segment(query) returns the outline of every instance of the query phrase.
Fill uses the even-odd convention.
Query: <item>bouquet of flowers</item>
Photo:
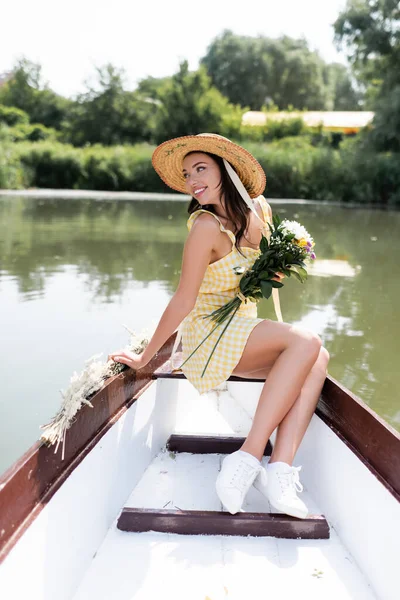
[[[270,298],[273,288],[282,288],[284,284],[274,279],[278,271],[288,277],[293,276],[302,283],[307,279],[306,259],[315,260],[314,243],[313,239],[302,225],[296,221],[282,220],[275,214],[272,225],[268,224],[270,231],[269,239],[263,235],[260,245],[260,253],[251,268],[247,270],[243,267],[234,267],[235,273],[242,276],[239,283],[237,295],[230,302],[202,318],[209,318],[217,324],[212,330],[181,365],[185,364],[197,350],[217,328],[227,321],[208,359],[201,376],[203,377],[209,363],[221,338],[243,302],[251,301],[256,302],[263,298]]]

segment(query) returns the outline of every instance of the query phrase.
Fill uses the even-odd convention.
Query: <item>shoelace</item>
[[[299,472],[302,467],[300,466],[298,467],[291,467],[291,470],[285,473],[277,473],[278,477],[282,491],[283,495],[296,496],[296,492],[303,492],[303,486],[299,479]]]
[[[237,467],[232,476],[230,483],[242,492],[244,491],[252,475],[257,473],[260,468],[253,467],[246,462],[242,461],[238,463]]]

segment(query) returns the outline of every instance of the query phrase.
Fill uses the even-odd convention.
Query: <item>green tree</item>
[[[23,58],[18,61],[13,69],[11,78],[2,85],[0,89],[0,104],[11,107],[19,108],[27,113],[32,123],[40,123],[48,127],[60,129],[71,102],[70,100],[58,95],[42,82],[41,66]]]
[[[377,151],[390,151],[400,153],[400,85],[396,85],[392,90],[386,94],[381,94],[375,104],[375,115],[372,128],[367,137]]]
[[[276,40],[268,41],[269,52],[273,59],[274,68],[273,72],[274,78],[271,83],[273,91],[272,100],[282,109],[286,109],[292,106],[298,109],[323,110],[327,108],[329,99],[328,90],[324,80],[324,62],[317,52],[313,52],[309,50],[306,40],[302,39],[297,40],[284,36]]]
[[[229,135],[233,136],[235,132],[235,126],[232,121],[232,114],[236,125],[236,131],[240,128],[242,110],[229,104],[228,100],[212,85],[204,67],[200,67],[196,72],[189,72],[187,61],[183,61],[180,65],[179,71],[175,74],[163,89],[161,96],[161,105],[158,113],[156,129],[156,141],[160,142],[172,137],[196,134],[200,132],[213,132],[228,136],[227,126],[229,130]]]
[[[154,102],[141,96],[136,92],[124,91],[124,71],[117,69],[110,63],[102,67],[96,68],[97,76],[97,87],[93,87],[90,83],[86,83],[88,89],[85,93],[78,95],[76,101],[72,107],[65,124],[65,139],[77,146],[99,143],[107,146],[124,143],[132,143],[150,139],[154,118]]]
[[[149,98],[156,100],[160,100],[160,95],[162,95],[162,91],[165,86],[171,79],[171,77],[157,78],[150,76],[146,78],[139,81],[137,91],[141,96]]]
[[[268,83],[272,67],[271,61],[268,55],[263,51],[263,39],[235,35],[232,31],[226,30],[210,44],[201,62],[206,68],[208,73],[217,89],[233,103],[248,107],[253,110],[258,110],[266,103],[269,92]]]
[[[372,83],[377,86],[378,82],[387,87],[400,83],[400,5],[398,0],[347,0],[346,6],[334,23],[335,40],[339,48],[347,48],[349,62],[352,66],[357,77],[367,85]]]
[[[5,106],[0,104],[0,123],[12,127],[16,125],[27,124],[29,123],[29,115],[24,111],[18,108]]]
[[[330,101],[328,106],[329,110],[342,111],[356,111],[361,109],[361,105],[363,94],[355,85],[352,80],[348,69],[344,64],[337,63],[326,64],[325,77],[325,81],[329,88],[329,93]]]
[[[366,89],[369,106],[375,109],[375,117],[371,132],[366,139],[371,142],[376,150],[385,150],[400,151],[400,8],[398,0],[348,0],[346,7],[339,16],[334,25],[336,42],[339,48],[345,47],[355,75]]]
[[[284,110],[291,106],[298,109],[321,110],[326,109],[329,101],[328,88],[324,80],[325,63],[317,53],[309,50],[306,40],[302,39],[297,40],[284,36],[276,40],[260,36],[256,37],[238,36],[229,31],[225,31],[212,42],[201,62],[206,67],[214,85],[232,102],[258,110],[264,105],[274,104],[280,109]]]

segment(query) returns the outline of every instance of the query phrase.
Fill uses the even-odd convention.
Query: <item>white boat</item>
[[[91,399],[94,409],[84,405],[67,434],[64,460],[60,453],[38,441],[0,478],[0,595],[6,600],[179,600],[215,600],[285,598],[360,600],[398,600],[400,593],[397,571],[400,552],[400,435],[356,397],[328,376],[318,405],[293,463],[301,466],[302,496],[312,513],[307,519],[297,519],[274,511],[254,487],[249,491],[242,512],[234,516],[223,510],[215,491],[215,480],[224,455],[235,450],[247,434],[264,381],[231,377],[226,383],[202,397],[180,372],[171,374],[169,360],[175,333],[150,363],[137,373],[129,369],[110,379]],[[274,438],[274,433],[266,449],[266,461]]]

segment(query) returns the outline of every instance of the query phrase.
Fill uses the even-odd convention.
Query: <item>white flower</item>
[[[283,220],[279,227],[284,233],[294,234],[296,240],[305,239],[308,241],[313,242],[313,240],[310,235],[305,228],[301,224],[296,221]]]
[[[99,390],[104,384],[104,380],[123,371],[120,367],[113,364],[109,360],[105,363],[97,360],[101,355],[101,353],[92,357],[85,361],[86,368],[79,374],[75,371],[70,380],[70,384],[66,391],[61,390],[62,399],[61,406],[53,419],[47,424],[40,427],[44,430],[40,438],[48,445],[56,444],[55,452],[57,452],[59,444],[62,443],[62,459],[64,459],[65,447],[65,440],[66,432],[72,424],[75,419],[76,414],[84,404],[94,408],[88,397]],[[143,351],[148,344],[156,328],[156,322],[153,320],[151,325],[143,329],[141,333],[135,333],[125,326],[131,334],[131,340],[129,345],[124,348],[138,354]]]

